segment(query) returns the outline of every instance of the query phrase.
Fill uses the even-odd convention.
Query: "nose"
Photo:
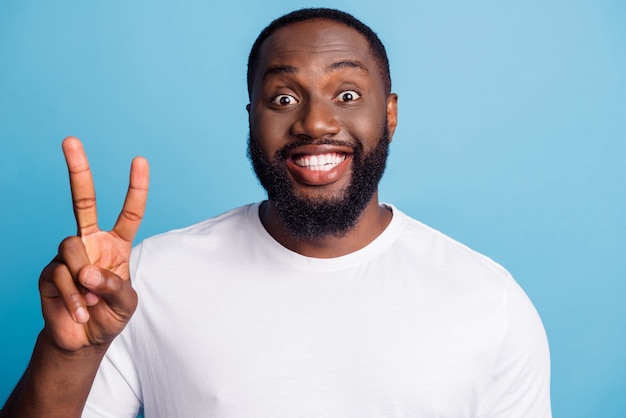
[[[337,118],[335,106],[331,100],[326,100],[323,98],[310,98],[300,107],[298,116],[292,125],[291,130],[292,134],[299,137],[305,137],[309,139],[319,139],[336,135],[340,130],[340,124]]]

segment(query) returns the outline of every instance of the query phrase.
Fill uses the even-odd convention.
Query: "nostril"
[[[336,135],[340,130],[340,124],[333,109],[332,103],[324,103],[320,100],[310,101],[301,107],[300,113],[292,126],[292,133],[297,136],[315,139]]]

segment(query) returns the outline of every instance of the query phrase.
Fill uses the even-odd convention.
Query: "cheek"
[[[381,117],[379,113],[372,112],[360,115],[360,117],[352,119],[345,127],[350,131],[352,136],[358,140],[362,144],[364,151],[368,151],[374,148],[383,134],[386,126],[386,116]]]
[[[287,140],[289,131],[289,125],[285,122],[284,118],[278,117],[273,113],[261,110],[253,112],[251,116],[250,125],[251,134],[256,138],[262,148],[268,150],[275,150],[285,144]]]

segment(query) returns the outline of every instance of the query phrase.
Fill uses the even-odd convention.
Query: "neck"
[[[340,237],[334,236],[326,236],[301,239],[291,236],[282,221],[272,201],[265,201],[260,208],[260,219],[265,228],[273,238],[286,248],[305,256],[319,258],[330,258],[337,257],[351,253],[365,247],[381,234],[390,223],[392,216],[391,210],[379,205],[377,194],[376,192],[363,211],[354,227],[344,235]]]

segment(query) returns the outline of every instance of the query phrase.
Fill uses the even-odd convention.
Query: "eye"
[[[280,106],[288,106],[293,105],[298,103],[298,101],[294,96],[286,94],[279,94],[281,95],[277,95],[272,98],[271,103]]]
[[[347,91],[343,91],[336,96],[335,99],[341,102],[350,102],[358,99],[362,96],[359,93],[353,90],[345,90]]]

